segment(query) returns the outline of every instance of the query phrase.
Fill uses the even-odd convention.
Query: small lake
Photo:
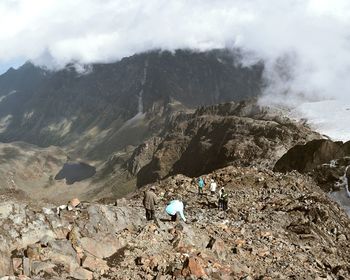
[[[89,178],[96,174],[96,168],[85,163],[81,162],[77,163],[65,163],[63,167],[57,174],[55,177],[55,180],[59,180],[66,179],[66,184],[70,185],[76,182],[78,182]]]

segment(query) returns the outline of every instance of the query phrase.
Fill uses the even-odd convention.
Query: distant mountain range
[[[18,69],[10,69],[0,77],[0,142],[23,141],[43,147],[54,145],[65,147],[73,154],[82,158],[99,160],[104,159],[114,152],[131,145],[136,146],[162,129],[164,122],[173,112],[197,108],[197,107],[230,101],[238,101],[260,95],[263,84],[262,76],[263,64],[259,63],[250,67],[245,67],[240,63],[239,55],[225,50],[219,50],[208,52],[195,52],[180,50],[173,53],[156,51],[132,56],[115,63],[90,65],[87,72],[79,73],[72,64],[57,72],[42,69],[28,62]]]
[[[75,196],[88,200],[94,200],[124,196],[139,187],[179,174],[194,177],[228,166],[238,166],[272,168],[278,159],[296,144],[303,144],[322,137],[303,124],[299,124],[284,116],[285,111],[259,106],[256,101],[264,87],[263,62],[246,68],[240,62],[240,54],[223,50],[207,52],[194,52],[181,50],[174,52],[153,52],[134,55],[115,63],[87,65],[82,73],[72,64],[59,71],[50,71],[26,62],[19,70],[11,69],[0,77],[0,143],[0,153],[3,158],[0,170],[0,180],[7,183],[8,189],[21,190],[28,196],[60,202]],[[82,161],[90,170],[83,180],[76,180],[77,167],[81,167]],[[71,180],[62,173],[74,175]]]

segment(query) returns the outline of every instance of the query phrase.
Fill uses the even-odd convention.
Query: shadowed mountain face
[[[323,164],[328,163],[332,160],[341,158],[350,154],[350,141],[344,144],[341,142],[334,142],[330,140],[324,139],[317,140],[311,141],[303,145],[297,145],[289,150],[282,158],[277,161],[273,169],[278,172],[286,172],[296,170],[303,173],[310,172],[318,166]]]
[[[336,191],[345,191],[344,186],[350,182],[350,141],[344,143],[342,142],[336,142],[326,139],[317,139],[309,142],[303,145],[297,145],[293,147],[277,161],[274,167],[274,171],[281,172],[289,172],[293,170],[297,170],[301,173],[307,173],[312,176],[319,186],[327,192]],[[345,195],[346,201],[348,200],[347,195]],[[345,182],[345,175],[347,178],[347,182]]]
[[[294,145],[304,143],[313,139],[319,139],[320,135],[302,124],[295,122],[268,108],[259,106],[253,101],[241,101],[209,106],[200,108],[193,113],[180,113],[176,116],[166,125],[161,138],[155,137],[136,149],[127,164],[129,171],[137,176],[137,182],[139,186],[154,182],[163,178],[180,173],[191,177],[195,177],[229,165],[242,166],[255,166],[272,168],[278,158]]]
[[[58,72],[52,72],[41,69],[28,63],[17,70],[10,70],[0,77],[0,142],[10,142],[19,140],[42,146],[56,145],[68,146],[82,157],[93,159],[103,159],[112,152],[128,145],[137,145],[160,128],[164,120],[171,111],[234,100],[235,101],[257,96],[260,92],[262,85],[261,77],[263,66],[259,64],[248,68],[241,66],[233,54],[225,51],[215,51],[207,53],[194,53],[187,51],[178,51],[173,54],[166,52],[154,52],[132,56],[112,64],[93,64],[87,73],[78,74],[72,66]]]

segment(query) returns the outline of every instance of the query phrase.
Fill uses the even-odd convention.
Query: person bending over
[[[167,214],[171,216],[171,221],[175,221],[178,220],[178,215],[180,215],[180,216],[185,223],[186,221],[186,219],[183,212],[186,205],[186,203],[179,200],[172,200],[167,206],[165,210]]]

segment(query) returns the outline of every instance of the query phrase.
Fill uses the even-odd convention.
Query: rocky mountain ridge
[[[326,191],[338,191],[345,186],[341,183],[339,183],[340,179],[344,176],[350,163],[350,141],[344,143],[340,141],[336,142],[328,139],[316,139],[303,145],[297,145],[292,148],[275,163],[274,170],[280,172],[287,172],[292,170],[296,170],[302,173],[308,173],[312,176],[319,186]],[[350,179],[350,173],[345,175]]]
[[[74,168],[82,164],[71,159],[69,154],[65,149],[52,146],[47,148],[39,148],[29,144],[21,143],[0,143],[0,153],[4,159],[0,164],[0,179],[5,182],[13,181],[16,189],[24,191],[33,198],[44,199],[56,203],[61,203],[75,196],[88,201],[96,200],[106,197],[121,197],[134,190],[139,186],[180,173],[192,177],[207,173],[226,166],[252,166],[272,168],[274,164],[285,152],[296,144],[300,144],[322,137],[304,125],[286,118],[266,107],[259,107],[253,99],[249,101],[234,102],[203,107],[191,112],[174,112],[164,122],[164,129],[156,136],[151,138],[135,149],[131,146],[110,155],[107,161],[101,162],[89,162],[94,173],[85,175],[86,180],[76,181],[68,178],[60,180],[56,180],[61,169],[68,173],[77,172]],[[1,187],[7,189],[7,184]],[[75,181],[72,185],[68,183]]]
[[[28,63],[16,70],[12,69],[0,76],[0,142],[22,141],[45,147],[52,145],[66,147],[71,153],[85,159],[104,160],[112,153],[122,149],[129,145],[138,145],[158,131],[170,111],[230,101],[237,101],[259,95],[262,87],[262,64],[245,67],[240,63],[238,54],[223,50],[207,52],[195,52],[179,50],[173,53],[156,51],[132,56],[115,63],[91,65],[85,73],[78,73],[72,65],[68,65],[65,69],[55,72],[42,69]]]
[[[311,178],[294,172],[286,174],[275,173],[267,169],[226,167],[207,175],[217,181],[220,187],[224,186],[230,195],[229,210],[225,212],[216,209],[216,196],[211,196],[206,188],[203,196],[197,196],[197,187],[191,183],[193,179],[180,175],[158,182],[156,193],[160,200],[157,209],[158,224],[145,221],[142,203],[143,189],[125,199],[117,200],[115,205],[83,203],[57,208],[52,205],[29,204],[15,197],[14,193],[2,193],[0,223],[2,250],[0,257],[0,275],[18,275],[0,279],[189,279],[346,279],[350,277],[349,252],[350,225],[348,216],[318,188]],[[170,222],[164,211],[167,202],[174,198],[186,200],[188,204],[184,212],[190,223]]]
[[[152,138],[147,142],[136,149],[127,164],[129,171],[137,176],[138,185],[146,184],[176,174],[182,174],[193,177],[230,165],[239,166],[256,166],[272,168],[276,161],[286,152],[296,144],[303,144],[314,139],[321,139],[320,135],[303,124],[295,122],[268,108],[257,105],[255,99],[250,101],[234,102],[198,108],[194,113],[179,113],[172,118],[158,137]]]
[[[174,53],[158,52],[136,55],[108,65],[94,65],[85,73],[78,73],[72,65],[56,73],[38,68],[29,63],[17,70],[12,69],[0,77],[0,141],[8,142],[19,139],[44,146],[40,148],[21,142],[1,143],[0,192],[0,273],[1,279],[181,279],[350,279],[350,273],[350,221],[346,212],[323,191],[346,189],[350,174],[349,143],[327,141],[304,124],[293,121],[270,108],[257,106],[255,99],[245,100],[259,94],[263,84],[261,77],[263,65],[244,67],[233,54],[220,50],[208,53],[179,51]],[[229,211],[217,210],[217,196],[210,194],[206,185],[204,195],[198,195],[194,177],[201,175],[229,191]],[[142,205],[143,191],[149,188],[151,182],[158,190],[157,222],[146,222]],[[170,222],[163,209],[172,198],[188,201],[185,214],[189,222]],[[89,169],[89,178],[80,182],[66,176],[70,165],[77,167],[84,164],[70,159],[72,155],[76,159],[87,159],[96,166],[83,165]],[[78,196],[64,205],[59,203]]]

